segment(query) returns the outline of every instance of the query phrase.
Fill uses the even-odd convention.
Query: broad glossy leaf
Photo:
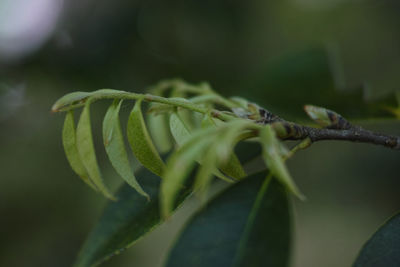
[[[395,267],[400,266],[400,214],[396,214],[381,226],[367,242],[362,249],[357,259],[354,264],[354,267]]]
[[[143,185],[143,188],[149,195],[151,199],[149,202],[127,184],[122,185],[116,194],[118,201],[109,201],[106,206],[100,218],[86,240],[78,256],[75,267],[83,267],[96,265],[118,254],[126,248],[131,246],[140,238],[154,229],[163,222],[160,217],[159,194],[160,178],[143,167],[136,175],[139,182]],[[179,194],[177,201],[177,206],[183,202],[190,193],[189,189],[184,189]]]
[[[137,100],[132,110],[128,120],[127,130],[127,134],[130,145],[132,150],[136,157],[143,165],[145,167],[159,176],[162,176],[165,167],[164,163],[160,157],[151,139],[146,127],[143,117],[141,109],[141,100]]]
[[[171,267],[189,266],[194,267],[221,267],[241,266],[264,267],[282,267],[288,265],[290,249],[290,216],[288,200],[284,188],[273,179],[265,179],[267,173],[263,172],[249,177],[235,184],[221,193],[214,199],[208,203],[206,207],[192,217],[171,251],[166,266]]]
[[[86,170],[89,175],[90,179],[96,187],[101,193],[108,198],[113,199],[114,198],[105,185],[103,181],[97,161],[96,155],[93,142],[92,135],[90,116],[90,102],[87,102],[81,114],[80,119],[78,123],[76,133],[76,137],[77,149],[81,160]]]
[[[305,198],[304,197],[296,185],[291,176],[284,162],[280,153],[281,148],[279,148],[279,141],[276,137],[274,132],[270,125],[266,125],[260,132],[260,138],[263,148],[263,156],[266,162],[268,168],[275,177],[283,184],[287,187],[289,191],[290,191],[301,199]]]
[[[119,111],[123,100],[114,100],[114,101],[109,108],[104,118],[103,125],[103,140],[106,151],[111,163],[117,172],[125,181],[142,195],[149,198],[148,194],[144,192],[142,188],[137,181],[133,173],[128,157],[125,147],[124,141],[119,118]]]
[[[80,158],[77,148],[76,139],[76,135],[74,119],[73,111],[68,111],[65,118],[62,136],[63,145],[66,156],[70,165],[73,170],[81,179],[95,190],[97,191],[96,187],[90,179],[88,174]]]

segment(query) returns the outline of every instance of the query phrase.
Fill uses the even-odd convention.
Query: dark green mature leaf
[[[364,246],[361,251],[357,259],[354,264],[355,267],[396,267],[400,266],[400,214],[398,213],[390,219],[383,225],[378,230]]]
[[[95,151],[92,136],[90,116],[90,102],[87,102],[81,114],[78,124],[76,132],[76,143],[79,156],[91,180],[98,190],[105,196],[110,199],[114,199],[114,198],[105,185],[102,178],[100,170],[98,165]]]
[[[65,118],[62,136],[63,145],[66,156],[70,165],[73,170],[81,179],[95,190],[97,191],[96,187],[90,179],[88,174],[80,158],[79,153],[77,149],[76,139],[76,135],[74,119],[73,111],[68,111]]]
[[[304,113],[300,112],[305,104],[310,104],[324,107],[336,111],[348,119],[367,119],[371,117],[384,118],[391,118],[396,117],[390,111],[385,110],[387,106],[392,107],[397,107],[394,94],[388,97],[373,99],[366,99],[367,94],[366,90],[363,86],[364,81],[360,81],[360,86],[357,88],[349,88],[345,89],[346,85],[343,76],[337,55],[325,47],[315,47],[298,51],[294,51],[272,60],[250,81],[256,81],[250,85],[246,85],[247,90],[240,92],[242,96],[246,97],[286,119],[307,119]]]
[[[124,141],[119,118],[119,111],[123,100],[114,100],[114,101],[109,108],[104,118],[103,125],[103,139],[105,148],[108,156],[113,166],[119,175],[131,186],[136,189],[139,193],[148,198],[149,198],[148,194],[144,192],[142,188],[137,181],[133,173],[128,157],[125,147]]]
[[[102,215],[88,237],[80,252],[75,265],[77,267],[84,267],[98,264],[117,254],[126,248],[132,245],[140,238],[152,230],[163,221],[160,217],[159,194],[160,178],[143,167],[136,175],[136,176],[143,188],[149,195],[151,199],[149,202],[127,184],[122,185],[116,194],[118,201],[115,202],[109,201]],[[181,191],[177,200],[177,205],[181,204],[186,198],[190,192],[186,189]]]
[[[167,266],[171,267],[192,266],[223,267],[239,266],[266,267],[271,266],[276,267],[287,266],[289,260],[290,240],[290,216],[288,200],[284,188],[272,178],[265,179],[267,173],[263,172],[249,177],[237,183],[221,193],[202,210],[192,218],[169,255]]]
[[[143,117],[141,109],[141,100],[137,100],[132,110],[128,120],[127,131],[127,136],[132,150],[136,157],[143,165],[145,167],[156,174],[161,177],[163,173],[165,166],[156,149],[147,130]]]

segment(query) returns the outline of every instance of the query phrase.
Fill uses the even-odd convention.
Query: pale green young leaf
[[[175,140],[178,145],[178,146],[182,146],[187,140],[190,136],[190,132],[188,127],[176,111],[170,115],[170,127],[171,133]]]
[[[187,142],[171,155],[167,162],[167,165],[164,178],[161,185],[161,209],[163,216],[168,216],[174,205],[176,195],[184,184],[184,182],[188,175],[194,167],[199,156],[212,142],[211,138],[203,138],[211,133],[210,129],[204,129],[196,132]]]
[[[90,116],[90,102],[87,102],[81,114],[80,119],[77,126],[76,135],[76,139],[77,149],[81,160],[91,180],[101,193],[108,198],[113,199],[114,198],[105,185],[103,181],[97,161],[96,155],[93,142],[92,135]]]
[[[72,169],[81,179],[95,190],[97,191],[96,187],[90,179],[88,174],[80,158],[77,148],[76,139],[76,135],[74,119],[73,111],[68,111],[65,118],[62,135],[63,146],[69,163]]]
[[[263,149],[263,156],[266,163],[269,169],[274,176],[282,183],[287,187],[287,189],[301,199],[304,199],[304,197],[297,187],[290,174],[284,162],[280,153],[279,141],[276,137],[274,132],[270,125],[266,125],[260,132],[260,139]]]
[[[223,172],[232,177],[236,179],[239,179],[246,176],[246,174],[238,158],[234,152],[233,150],[235,143],[234,145],[235,140],[230,140],[234,143],[226,143],[224,140],[224,145],[232,146],[233,147],[227,148],[231,150],[227,152],[230,153],[229,158],[228,160],[222,160],[222,162],[219,166],[219,167]],[[216,123],[208,113],[203,119],[202,122],[202,126],[203,128],[212,127],[216,128]],[[226,131],[234,131],[230,127],[226,126],[225,127],[228,127]],[[218,152],[219,146],[219,142],[220,141],[216,142],[217,146],[217,153],[220,153]],[[220,125],[220,127],[224,127],[224,126]]]
[[[127,136],[132,150],[136,157],[141,163],[145,167],[154,173],[161,177],[162,177],[165,165],[157,151],[152,141],[148,132],[144,121],[142,112],[141,107],[141,100],[137,100],[132,110],[128,120],[127,131]]]
[[[218,163],[217,154],[213,147],[213,145],[211,145],[208,149],[204,155],[204,158],[195,178],[194,189],[195,192],[200,194],[200,196],[204,196],[208,189],[213,177],[213,172],[217,171],[217,165]]]
[[[171,136],[168,130],[169,127],[168,122],[167,114],[155,114],[151,113],[147,115],[147,123],[149,131],[153,141],[154,141],[154,144],[160,153],[165,153],[171,150],[172,147]]]
[[[149,199],[149,195],[145,192],[137,181],[129,162],[128,156],[126,151],[121,128],[119,117],[119,111],[123,100],[114,100],[114,101],[109,108],[104,118],[103,125],[103,140],[106,151],[111,163],[117,172],[125,181],[142,195]]]
[[[64,109],[68,108],[68,106],[80,103],[84,103],[92,93],[90,92],[81,92],[77,91],[79,92],[73,92],[65,95],[56,101],[56,103],[52,106],[52,110],[53,112],[66,110]]]

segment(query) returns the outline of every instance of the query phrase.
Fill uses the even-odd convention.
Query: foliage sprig
[[[336,112],[323,108],[309,105],[305,106],[305,112],[321,127],[311,127],[288,121],[253,103],[239,97],[225,98],[217,93],[206,83],[192,85],[180,80],[169,80],[160,83],[149,90],[152,94],[142,94],[110,89],[103,89],[92,92],[76,92],[65,95],[53,105],[52,112],[67,112],[63,133],[64,148],[71,167],[87,184],[110,199],[114,198],[103,182],[97,161],[92,138],[90,116],[90,105],[99,99],[114,99],[106,114],[103,123],[103,137],[105,149],[110,160],[117,173],[143,196],[149,197],[137,181],[129,162],[119,118],[119,113],[122,101],[134,100],[135,104],[130,114],[127,125],[127,136],[132,152],[142,165],[162,178],[161,197],[162,214],[167,217],[173,208],[177,194],[185,183],[185,180],[198,162],[199,164],[193,187],[195,192],[204,196],[214,176],[229,182],[235,182],[246,176],[243,166],[233,150],[238,142],[259,142],[262,147],[264,161],[271,174],[296,196],[304,198],[295,184],[285,164],[285,160],[291,157],[296,152],[309,146],[314,142],[324,140],[343,140],[376,144],[400,150],[400,138],[376,133],[352,124]],[[83,106],[77,128],[75,129],[73,110]],[[283,140],[300,140],[299,144],[289,151],[285,146]],[[175,147],[165,164],[158,153],[167,151]],[[142,113],[142,102],[150,102],[146,121]],[[175,140],[173,145],[170,135]]]

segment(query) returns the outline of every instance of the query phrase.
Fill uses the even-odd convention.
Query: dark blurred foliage
[[[396,1],[381,0],[347,1],[288,0],[274,1],[249,0],[127,1],[64,0],[57,18],[57,7],[47,13],[53,16],[46,33],[34,23],[35,19],[45,21],[45,13],[41,12],[50,1],[43,0],[35,2],[3,0],[0,4],[0,158],[1,166],[0,197],[0,266],[70,266],[84,238],[100,213],[104,199],[90,190],[71,171],[64,157],[61,145],[62,114],[50,114],[51,103],[65,93],[77,90],[88,91],[103,88],[139,91],[162,79],[180,77],[190,82],[207,81],[222,94],[244,96],[292,119],[306,103],[333,105],[340,114],[342,108],[334,103],[339,91],[345,104],[379,97],[399,88],[400,80],[400,4]],[[293,260],[294,266],[342,266],[350,264],[362,244],[382,221],[399,208],[398,152],[366,145],[326,142],[301,153],[289,162],[293,175],[308,198],[308,202],[296,203],[296,239]],[[177,217],[119,257],[110,261],[105,266],[156,266],[191,207],[192,203],[179,212]],[[115,188],[121,180],[109,167],[100,144],[97,148],[107,182]],[[364,123],[364,126],[400,136],[399,122]],[[105,104],[97,104],[93,108],[95,138],[100,139],[100,126]],[[26,17],[32,19],[25,32],[23,26]],[[3,11],[14,5],[15,13]],[[7,35],[7,31],[21,34]]]

